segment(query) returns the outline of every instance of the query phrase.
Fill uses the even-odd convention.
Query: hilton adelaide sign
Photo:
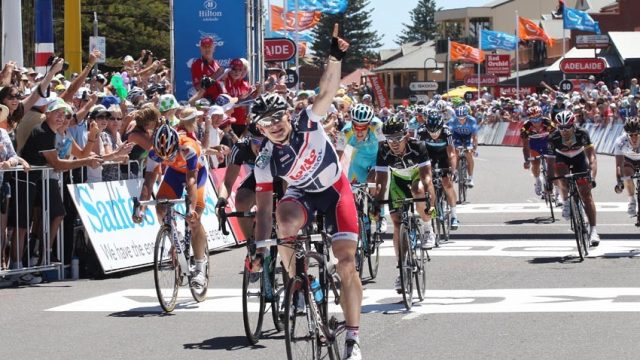
[[[601,58],[564,58],[560,63],[560,69],[563,73],[568,74],[599,74],[605,71],[607,67],[605,60]]]

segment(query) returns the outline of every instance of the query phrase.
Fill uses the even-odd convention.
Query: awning
[[[564,58],[593,58],[597,55],[599,57],[604,59],[607,64],[607,68],[615,68],[622,67],[622,64],[618,56],[611,54],[601,54],[601,49],[596,49],[594,54],[594,49],[578,49],[574,47],[565,54]],[[555,62],[547,68],[546,72],[560,72],[560,63],[563,58],[560,58]]]
[[[463,97],[465,93],[470,91],[472,92],[476,92],[479,90],[478,89],[474,87],[465,86],[461,86],[450,90],[449,92],[442,95],[443,98],[456,97]]]
[[[520,82],[520,86],[539,86],[540,82],[544,80],[544,74],[548,67],[540,67],[532,69],[522,70],[519,73]],[[516,81],[517,75],[515,71],[513,71],[511,76],[501,81],[499,81],[498,85],[503,86],[516,86]]]

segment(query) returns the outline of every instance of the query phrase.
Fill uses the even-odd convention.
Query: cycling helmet
[[[443,100],[438,100],[436,104],[436,109],[441,112],[445,111],[447,108],[447,103]]]
[[[417,115],[425,115],[426,111],[425,107],[423,106],[417,106],[415,109],[414,114]]]
[[[462,98],[458,97],[453,97],[451,100],[452,106],[457,108],[458,107],[464,105],[465,101]]]
[[[440,131],[443,128],[444,124],[444,120],[442,114],[435,110],[431,110],[427,115],[427,119],[425,125],[428,132],[433,133]]]
[[[387,122],[382,126],[382,131],[384,135],[391,135],[399,133],[405,133],[406,125],[403,117],[396,115],[387,120]]]
[[[134,87],[128,92],[127,96],[127,100],[132,101],[138,97],[143,96],[145,96],[145,94],[144,90],[138,87]]]
[[[268,117],[279,111],[284,111],[288,109],[288,105],[284,98],[277,94],[273,93],[269,93],[258,96],[253,103],[251,110],[252,117],[255,122],[259,121],[263,118]]]
[[[559,126],[563,126],[565,127],[573,125],[575,121],[575,117],[572,111],[570,111],[564,110],[566,111],[559,112],[555,117],[556,124]]]
[[[207,108],[207,109],[211,106],[211,102],[209,100],[205,98],[202,98],[195,101],[195,107],[200,110],[201,109]]]
[[[374,112],[372,107],[368,105],[361,103],[351,107],[350,112],[351,118],[355,125],[356,124],[364,125],[370,123],[374,116]]]
[[[532,106],[527,109],[527,117],[532,118],[538,118],[541,116],[542,112],[541,108],[538,106]]]
[[[442,99],[442,96],[439,94],[434,94],[432,98],[433,100],[437,102],[438,101]]]
[[[457,117],[465,117],[469,115],[469,111],[467,106],[465,105],[463,105],[456,108],[455,113]]]
[[[153,142],[153,148],[156,155],[165,160],[172,159],[177,154],[179,146],[179,137],[178,132],[167,123],[163,123],[155,132]]]
[[[640,132],[640,124],[639,120],[635,117],[629,117],[631,118],[627,118],[624,124],[624,131],[628,133],[636,133]]]

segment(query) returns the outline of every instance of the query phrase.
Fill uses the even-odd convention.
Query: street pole
[[[94,11],[93,14],[94,14],[93,27],[93,35],[97,40],[98,32],[98,23],[97,12]],[[97,76],[98,72],[98,62],[96,62],[95,66],[92,71],[93,71],[93,76]],[[90,52],[94,51],[92,50],[94,49],[90,49]]]

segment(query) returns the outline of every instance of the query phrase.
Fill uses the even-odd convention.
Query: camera
[[[50,56],[47,61],[46,65],[47,67],[51,67],[55,61],[60,57],[56,56]],[[65,61],[62,68],[61,72],[63,72],[67,71],[69,67],[69,63]]]
[[[201,80],[201,84],[202,88],[207,89],[213,86],[215,82],[211,77],[203,76]]]

